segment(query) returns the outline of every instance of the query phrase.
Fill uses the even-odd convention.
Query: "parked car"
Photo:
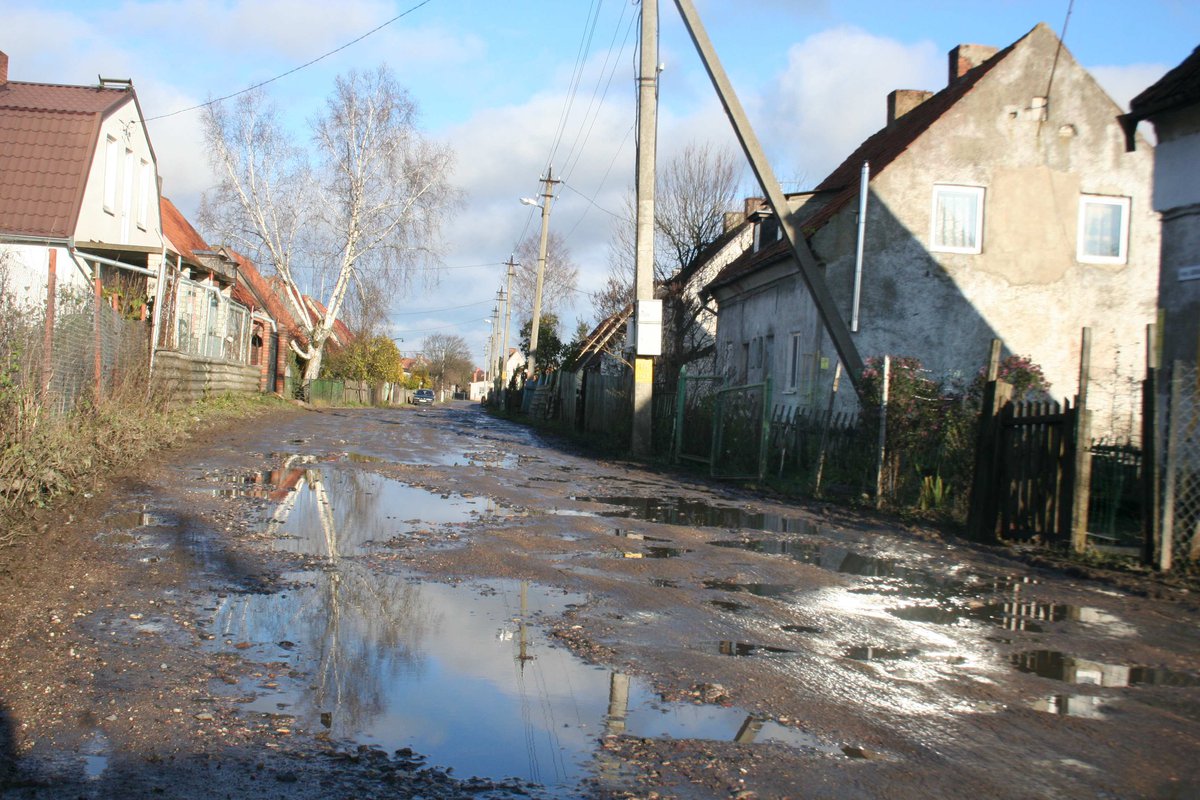
[[[435,397],[434,393],[432,389],[417,389],[414,394],[412,402],[417,405],[431,405],[434,403]]]

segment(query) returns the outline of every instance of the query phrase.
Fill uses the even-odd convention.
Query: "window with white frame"
[[[802,334],[798,333],[793,333],[790,337],[790,348],[788,370],[788,389],[794,391],[798,389],[801,375],[801,360]]]
[[[1077,239],[1077,259],[1082,262],[1097,263],[1126,263],[1127,255],[1130,199],[1126,197],[1091,195],[1081,195],[1080,202]]]
[[[934,185],[932,219],[930,241],[932,251],[975,254],[981,253],[982,245],[984,187],[942,184]]]
[[[123,151],[114,137],[110,136],[106,139],[103,206],[104,210],[111,214],[115,214],[117,206],[118,181],[120,173],[120,158]]]

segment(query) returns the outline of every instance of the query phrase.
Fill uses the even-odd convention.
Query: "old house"
[[[808,240],[860,356],[916,356],[937,376],[972,376],[985,361],[991,339],[1001,339],[1005,353],[1026,355],[1042,366],[1056,395],[1076,392],[1081,327],[1093,328],[1092,388],[1103,396],[1108,423],[1129,418],[1143,368],[1144,328],[1154,318],[1159,236],[1149,201],[1151,147],[1126,154],[1116,106],[1045,25],[1041,24],[1004,50],[963,44],[950,51],[948,85],[938,92],[896,90],[887,97],[887,124],[864,142],[810,193],[794,197],[793,218]],[[796,407],[827,403],[836,356],[773,215],[763,214],[756,220],[752,248],[725,268],[705,289],[719,304],[717,346],[722,368],[741,381],[773,380],[776,403]],[[859,195],[865,184],[867,211],[859,226]]]
[[[82,311],[94,296],[97,332],[113,328],[111,317],[157,327],[160,321],[157,292],[164,247],[159,211],[159,183],[156,158],[131,81],[106,80],[92,86],[73,86],[9,80],[9,57],[0,51],[0,252],[10,299],[24,307],[45,309],[52,319],[57,306],[69,298],[69,311]],[[63,380],[85,371],[64,362],[55,368],[56,379]],[[114,361],[96,347],[97,374]]]
[[[1158,142],[1155,150],[1153,208],[1161,214],[1162,233],[1159,300],[1162,350],[1161,357],[1165,365],[1177,360],[1193,364],[1197,362],[1200,332],[1200,160],[1200,48],[1196,48],[1190,56],[1131,101],[1130,112],[1121,119],[1128,135],[1127,146],[1131,151],[1137,148],[1136,126],[1140,120],[1148,120],[1153,123]]]

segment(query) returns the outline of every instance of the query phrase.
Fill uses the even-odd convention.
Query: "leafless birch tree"
[[[308,152],[292,141],[264,94],[242,95],[232,112],[217,105],[209,106],[204,127],[219,185],[206,195],[202,221],[275,268],[293,315],[306,330],[307,343],[292,341],[293,350],[306,361],[304,380],[318,377],[324,346],[350,298],[365,320],[379,315],[383,298],[392,298],[424,268],[435,262],[441,221],[458,196],[448,183],[452,157],[448,149],[423,137],[417,126],[417,105],[384,66],[371,73],[352,72],[339,78],[322,114],[311,122],[313,146]],[[302,265],[324,274],[321,314],[305,303],[297,272]]]

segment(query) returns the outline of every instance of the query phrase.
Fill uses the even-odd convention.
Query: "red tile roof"
[[[85,188],[103,119],[134,96],[132,89],[69,86],[9,81],[0,85],[0,234],[66,238],[74,233]]]
[[[296,321],[289,311],[286,304],[276,292],[271,280],[265,279],[250,260],[236,251],[226,248],[226,252],[238,263],[237,274],[258,302],[257,306],[265,309],[267,313],[276,323],[280,332],[303,343],[307,341],[304,330]]]
[[[1039,23],[1029,34],[974,68],[888,126],[884,127],[866,140],[819,184],[814,191],[833,193],[830,200],[809,216],[798,222],[805,239],[809,239],[840,212],[858,196],[862,163],[867,160],[870,164],[870,180],[874,179],[971,90],[983,76],[1006,58],[1017,45],[1045,26]],[[769,264],[791,256],[790,244],[784,239],[766,248],[740,257],[723,269],[706,288],[706,292],[732,282]]]
[[[169,199],[162,197],[160,206],[163,233],[172,249],[197,266],[200,263],[195,255],[196,251],[206,251],[212,249]]]

